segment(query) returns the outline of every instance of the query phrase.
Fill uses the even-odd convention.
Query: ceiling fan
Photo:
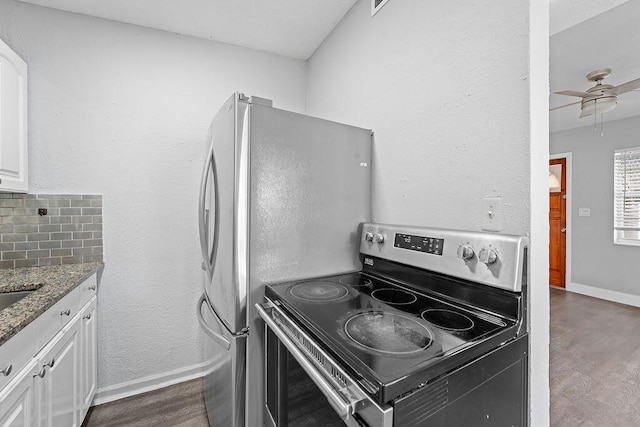
[[[599,113],[604,113],[612,110],[616,107],[618,100],[618,96],[627,92],[635,90],[640,88],[640,78],[615,86],[601,83],[603,80],[611,75],[612,70],[608,68],[591,71],[586,77],[587,81],[592,82],[596,82],[596,84],[585,92],[569,90],[554,92],[557,94],[583,98],[579,101],[552,108],[548,111],[551,111],[581,103],[581,113],[580,118]]]

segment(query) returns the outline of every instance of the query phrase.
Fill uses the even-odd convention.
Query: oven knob
[[[473,248],[469,245],[459,245],[458,249],[457,250],[457,257],[465,261],[470,260],[474,257],[475,253]]]
[[[365,239],[365,241],[372,242],[374,237],[374,236],[372,232],[366,232],[364,237]]]
[[[376,233],[375,238],[374,236],[374,241],[377,243],[382,244],[384,241],[384,235],[380,233]]]
[[[485,248],[481,249],[478,255],[479,260],[487,265],[489,265],[493,264],[497,261],[498,257],[498,256],[495,250],[488,248]]]

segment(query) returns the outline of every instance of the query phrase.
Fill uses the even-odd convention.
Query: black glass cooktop
[[[487,314],[471,307],[453,303],[441,298],[400,286],[395,283],[362,273],[341,275],[266,286],[266,296],[273,301],[280,301],[285,309],[330,351],[337,355],[356,374],[367,379],[378,389],[403,380],[412,375],[453,358],[464,350],[514,325],[510,320]],[[452,361],[439,369],[439,373],[448,366],[456,366]],[[390,397],[380,397],[381,402]]]

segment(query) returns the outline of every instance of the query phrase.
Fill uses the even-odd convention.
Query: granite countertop
[[[30,290],[36,289],[34,292],[10,306],[0,311],[0,345],[3,344],[61,299],[90,276],[103,268],[104,264],[100,262],[90,263],[10,269],[0,269],[0,293]]]

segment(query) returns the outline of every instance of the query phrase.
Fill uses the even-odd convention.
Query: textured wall
[[[637,261],[640,254],[640,247],[613,244],[613,156],[616,149],[640,146],[640,141],[637,136],[640,123],[640,116],[626,119],[605,123],[603,136],[594,132],[591,125],[566,131],[550,134],[550,153],[572,153],[572,212],[567,212],[567,216],[571,215],[572,225],[572,233],[571,282],[583,285],[640,296],[638,281],[640,274],[640,266]],[[578,217],[579,207],[590,208],[590,217]]]
[[[480,230],[484,213],[481,208],[481,199],[486,196],[503,197],[504,233],[526,233],[529,229],[530,210],[528,196],[529,180],[528,3],[505,0],[470,4],[465,1],[430,2],[414,1],[390,1],[372,19],[368,1],[360,1],[310,59],[308,79],[308,112],[314,115],[373,129],[375,133],[374,176],[374,220],[474,230]]]
[[[500,0],[491,2],[398,0],[389,2],[372,18],[369,11],[370,1],[360,0],[309,61],[308,84],[308,111],[312,114],[373,129],[375,133],[374,154],[374,219],[378,221],[477,230],[482,228],[482,198],[488,196],[502,198],[504,233],[531,234],[532,253],[530,329],[532,333],[531,394],[532,425],[548,425],[548,283],[547,278],[548,228],[545,224],[548,206],[545,196],[548,126],[548,6],[545,2]]]
[[[30,267],[103,261],[102,206],[102,196],[98,195],[7,194],[0,194],[0,258],[0,269]],[[46,213],[40,216],[39,209],[46,209]]]
[[[600,14],[630,0],[552,0],[550,3],[550,34],[552,35],[567,29]]]
[[[103,388],[201,363],[202,334],[195,318],[195,303],[201,292],[200,258],[197,229],[197,195],[209,121],[234,90],[274,99],[274,106],[300,111],[304,110],[305,88],[305,62],[223,44],[76,15],[7,0],[0,0],[0,37],[29,63],[29,136],[30,180],[32,192],[104,194],[105,267],[99,294],[98,386]]]

